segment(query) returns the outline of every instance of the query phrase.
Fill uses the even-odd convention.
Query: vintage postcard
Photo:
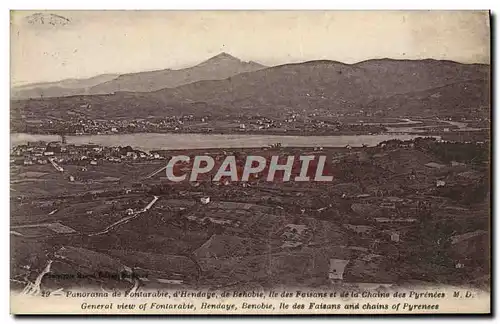
[[[490,13],[486,11],[69,11],[11,11],[10,190],[10,306],[12,314],[266,314],[490,314],[491,268],[490,123]]]

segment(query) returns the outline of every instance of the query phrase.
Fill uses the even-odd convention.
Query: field
[[[313,150],[309,148],[289,148],[170,151],[171,155],[208,153],[216,158],[236,154],[241,161],[248,155],[327,155],[328,171],[334,177],[332,182],[268,182],[258,178],[250,182],[214,183],[210,181],[171,183],[162,172],[147,178],[166,162],[99,163],[82,172],[80,166],[66,166],[64,172],[58,172],[50,165],[12,167],[11,175],[11,280],[13,288],[21,288],[35,278],[52,260],[50,273],[42,279],[42,289],[54,289],[76,287],[130,288],[136,285],[146,288],[178,286],[215,288],[241,286],[274,287],[282,285],[326,288],[333,283],[330,278],[332,260],[347,261],[342,280],[346,284],[370,283],[407,285],[424,283],[483,286],[489,282],[489,167],[480,160],[440,153],[453,154],[452,146],[444,150],[434,141],[397,142],[370,148]],[[68,174],[75,174],[79,181],[69,182]],[[210,197],[209,203],[203,203],[202,197]]]

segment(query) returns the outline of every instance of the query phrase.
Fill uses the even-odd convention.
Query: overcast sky
[[[267,65],[273,65],[319,59],[326,59],[352,63],[372,58],[420,59],[424,58],[445,59],[468,63],[489,63],[489,24],[487,12],[473,12],[457,11],[453,12],[357,11],[295,11],[241,12],[179,11],[80,11],[50,12],[62,17],[52,17],[51,23],[46,19],[35,19],[34,12],[16,11],[11,14],[11,73],[12,85],[72,78],[84,78],[106,73],[122,73],[169,68],[176,69],[191,66],[221,52],[226,52],[245,61],[252,60]]]

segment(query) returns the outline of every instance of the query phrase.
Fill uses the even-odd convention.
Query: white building
[[[344,272],[346,267],[349,262],[349,260],[335,259],[330,259],[329,275],[329,279],[334,280],[343,280],[343,278]]]

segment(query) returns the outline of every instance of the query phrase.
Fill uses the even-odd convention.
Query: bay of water
[[[130,146],[136,149],[147,151],[165,149],[198,149],[221,148],[250,148],[261,147],[279,143],[285,147],[344,147],[348,145],[355,147],[359,147],[363,145],[374,146],[381,142],[393,139],[408,140],[418,137],[418,135],[402,134],[353,135],[325,136],[293,136],[271,135],[237,134],[193,134],[136,133],[132,134],[110,135],[83,135],[66,137],[67,143],[79,145],[92,143],[104,146]],[[14,133],[11,136],[11,147],[29,142],[42,141],[61,141],[60,135],[49,135]]]

